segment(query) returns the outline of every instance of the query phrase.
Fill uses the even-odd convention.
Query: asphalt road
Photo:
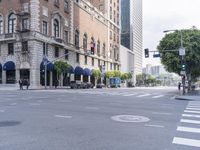
[[[155,89],[141,88],[134,88],[132,89],[102,89],[80,90],[63,89],[53,90],[8,90],[0,91],[0,150],[196,150],[200,148],[199,142],[200,138],[200,127],[198,113],[187,111],[195,111],[199,112],[200,104],[198,101],[191,101],[175,100],[173,95],[177,94],[177,88],[159,88]],[[195,123],[187,120],[196,120]],[[127,116],[118,116],[120,115],[129,115]]]

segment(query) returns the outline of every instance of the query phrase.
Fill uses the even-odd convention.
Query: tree
[[[121,75],[121,80],[125,81],[126,80],[128,79],[128,73],[124,73],[122,74]]]
[[[60,79],[60,75],[64,73],[69,69],[70,65],[68,63],[61,60],[57,61],[54,63],[54,65],[55,69],[57,73],[57,79],[61,80]]]
[[[179,52],[177,51],[171,52],[173,51],[165,51],[168,50],[178,50],[180,46],[180,41],[181,37],[180,32],[182,32],[183,42],[183,46],[186,50],[185,62],[186,64],[186,73],[189,80],[196,80],[196,78],[200,76],[200,30],[194,29],[190,29],[192,30],[184,30],[178,31],[171,33],[165,35],[165,36],[160,42],[157,48],[161,54],[161,61],[165,68],[168,72],[172,72],[176,73],[180,75],[181,67],[181,56],[179,56]]]
[[[119,71],[113,71],[114,75],[114,77],[121,77],[121,72]]]
[[[106,74],[106,78],[108,78],[108,79],[112,77],[114,77],[114,75],[115,75],[113,71],[107,71]]]
[[[95,70],[93,70],[92,75],[94,76],[95,80],[95,85],[97,85],[97,80],[101,78],[101,71],[97,69]]]

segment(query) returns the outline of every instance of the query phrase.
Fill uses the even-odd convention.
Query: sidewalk
[[[180,100],[189,100],[200,101],[200,88],[199,88],[195,90],[190,92],[191,93],[187,93],[184,95],[177,95],[175,98],[175,99]]]

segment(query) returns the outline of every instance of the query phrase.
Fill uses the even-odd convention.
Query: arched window
[[[87,48],[87,34],[85,33],[83,37],[83,48],[86,52]]]
[[[75,44],[76,48],[79,48],[79,31],[77,29],[75,32]]]
[[[8,17],[8,33],[14,33],[15,32],[16,24],[16,17],[14,13],[11,13]]]
[[[100,56],[100,41],[98,39],[97,44],[97,55]]]
[[[56,19],[54,19],[54,37],[59,37],[59,21]]]
[[[3,18],[0,14],[0,34],[3,34]]]

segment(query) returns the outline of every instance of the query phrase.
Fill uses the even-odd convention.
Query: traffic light
[[[184,64],[181,65],[181,70],[184,71],[186,71],[186,65]]]
[[[148,58],[149,56],[149,49],[148,48],[143,50],[145,50],[145,58]]]

